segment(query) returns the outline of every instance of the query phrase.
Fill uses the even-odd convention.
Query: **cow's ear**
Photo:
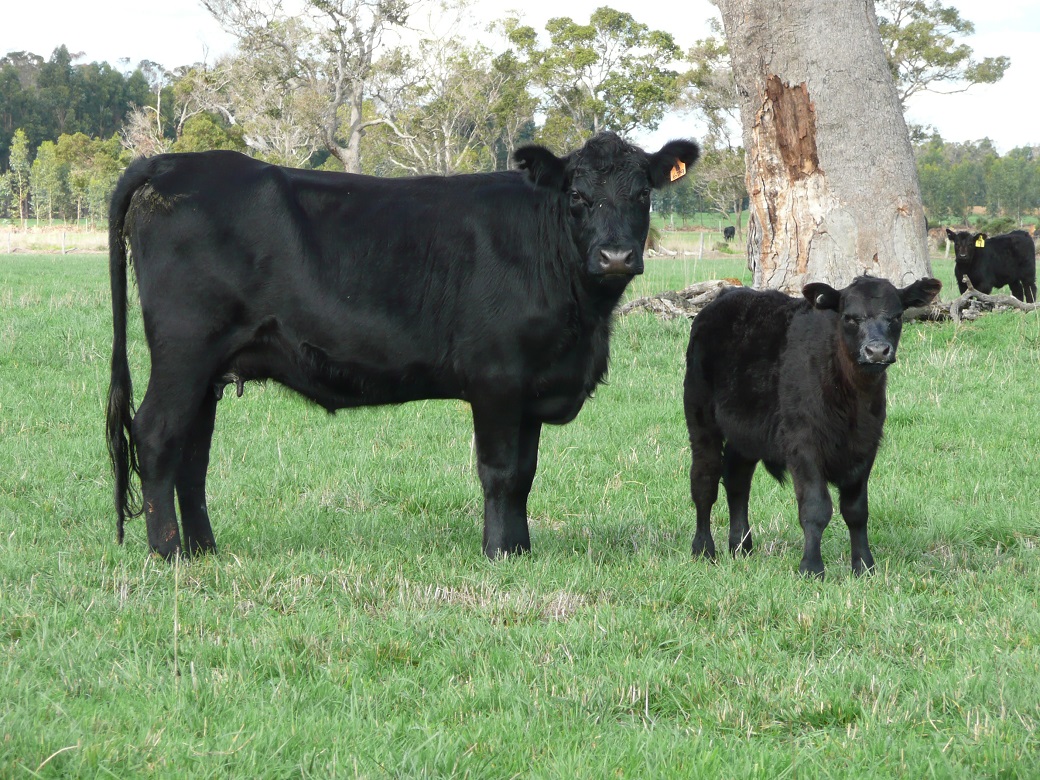
[[[942,287],[941,281],[934,278],[923,278],[898,291],[904,309],[927,306],[937,297]]]
[[[649,175],[651,186],[656,189],[667,185],[682,178],[687,172],[687,168],[693,165],[699,157],[699,147],[695,142],[683,139],[671,141],[664,145],[660,151],[649,156],[650,164]]]
[[[956,234],[948,228],[946,230],[946,234],[949,240],[954,241],[956,238]]]
[[[840,292],[825,283],[810,283],[803,288],[803,295],[814,308],[824,310],[837,310],[840,303]]]
[[[513,158],[519,168],[525,172],[532,183],[537,186],[563,191],[566,186],[566,162],[544,147],[537,145],[529,145],[518,149],[513,153]]]

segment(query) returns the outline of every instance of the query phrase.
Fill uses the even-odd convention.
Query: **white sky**
[[[225,34],[197,0],[49,0],[44,11],[33,3],[7,2],[0,18],[0,55],[24,49],[47,58],[58,45],[65,44],[72,53],[83,52],[84,61],[106,61],[120,68],[120,59],[127,58],[131,65],[148,58],[169,68],[204,60],[210,62],[233,47],[233,40]],[[907,116],[913,122],[934,126],[947,141],[976,141],[988,136],[1002,153],[1019,145],[1040,145],[1040,124],[1037,120],[1036,87],[1040,66],[1040,3],[1034,0],[946,0],[976,25],[976,34],[968,40],[977,57],[1009,55],[1012,65],[997,85],[972,87],[967,93],[945,96],[923,94],[912,98]],[[488,22],[503,15],[501,9],[523,6],[522,17],[539,31],[550,16],[564,15],[584,23],[595,8],[604,5],[627,12],[652,28],[669,30],[684,49],[708,33],[707,20],[719,14],[709,0],[621,0],[521,0],[476,0],[474,7],[477,17]],[[677,136],[697,136],[698,128],[688,119],[669,117],[657,133],[637,139],[650,147]]]

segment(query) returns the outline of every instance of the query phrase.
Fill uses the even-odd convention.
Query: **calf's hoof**
[[[853,560],[852,565],[852,571],[855,576],[860,576],[873,574],[875,571],[875,564],[873,558],[868,556],[867,558]]]
[[[716,551],[713,539],[709,536],[702,536],[698,534],[694,536],[692,544],[692,555],[695,557],[704,557],[712,561],[716,560]]]

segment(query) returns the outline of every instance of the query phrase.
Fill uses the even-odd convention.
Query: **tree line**
[[[669,189],[655,207],[683,218],[707,209],[736,222],[745,199],[743,150],[736,138],[736,96],[721,30],[684,52],[666,31],[652,30],[629,14],[601,6],[583,23],[564,17],[550,19],[542,34],[512,15],[494,24],[489,44],[463,33],[466,8],[460,4],[446,30],[432,30],[406,43],[400,33],[423,6],[423,0],[305,0],[303,12],[283,16],[279,5],[240,0],[203,0],[210,12],[240,40],[238,48],[211,64],[198,63],[170,70],[150,61],[118,69],[106,63],[81,63],[62,45],[48,58],[17,51],[0,59],[0,218],[104,221],[108,193],[131,156],[218,148],[236,149],[275,163],[385,175],[444,174],[508,168],[510,149],[533,140],[558,149],[572,148],[601,128],[625,134],[655,129],[668,111],[695,112],[707,125],[702,162],[685,186]],[[931,220],[966,219],[976,205],[1017,220],[1036,207],[1037,176],[1034,149],[1015,150],[1001,158],[988,141],[952,145],[919,129],[918,162],[926,210]],[[1008,65],[1005,57],[974,61],[970,49],[955,40],[973,31],[970,23],[935,0],[878,0],[880,29],[901,97],[949,83],[987,83],[999,79]]]

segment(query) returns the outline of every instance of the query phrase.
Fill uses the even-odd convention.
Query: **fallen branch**
[[[678,291],[666,291],[656,295],[637,298],[622,305],[618,311],[619,316],[638,310],[650,311],[663,319],[673,319],[681,317],[692,319],[705,306],[716,298],[722,290],[730,287],[741,286],[739,281],[732,279],[723,279],[696,283]]]
[[[1040,306],[1036,303],[1026,303],[1010,295],[993,295],[980,292],[974,288],[967,275],[961,278],[968,288],[959,297],[949,304],[949,315],[954,321],[959,323],[964,319],[973,320],[978,318],[985,311],[992,311],[1001,308],[1008,309],[1012,308],[1027,312],[1036,311]],[[962,312],[964,305],[971,305],[972,301],[977,301],[981,306],[971,306],[967,312]]]
[[[1000,294],[996,295],[982,293],[975,289],[965,276],[966,291],[954,300],[946,302],[934,301],[930,306],[907,309],[903,316],[904,321],[928,321],[939,322],[951,319],[956,322],[976,320],[987,312],[1016,309],[1025,312],[1040,310],[1040,304],[1024,302],[1012,296]],[[724,289],[741,285],[736,279],[723,279],[697,283],[678,291],[667,291],[651,296],[640,297],[626,303],[618,309],[619,316],[638,310],[650,311],[662,319],[674,319],[680,317],[693,318]]]

